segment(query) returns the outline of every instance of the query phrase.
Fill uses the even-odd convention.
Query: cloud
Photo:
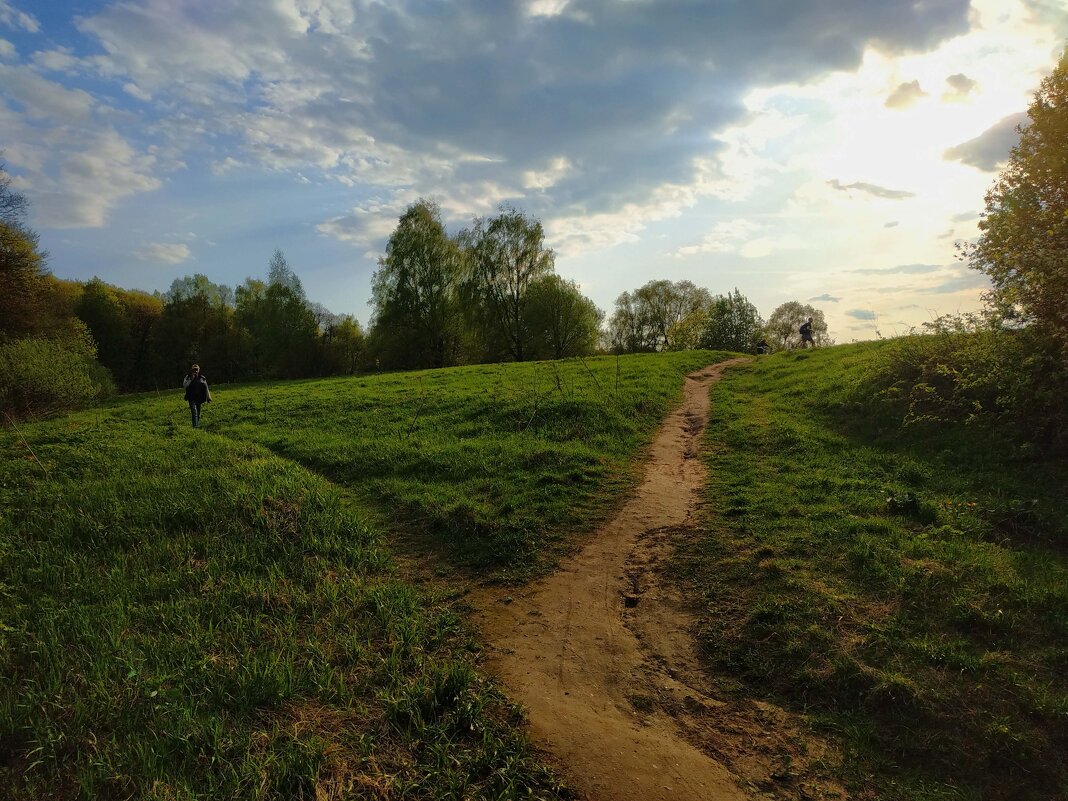
[[[842,297],[837,297],[831,296],[828,292],[808,299],[808,302],[831,302],[836,303],[840,301]]]
[[[671,254],[677,258],[681,258],[705,253],[736,252],[760,230],[761,226],[745,219],[737,219],[717,223],[704,237],[700,244],[681,247]]]
[[[889,199],[902,199],[915,197],[914,193],[907,191],[890,189],[869,183],[861,182],[856,182],[846,185],[842,184],[837,178],[826,182],[833,188],[837,190],[844,191],[855,190],[867,193],[877,197]]]
[[[12,28],[19,28],[31,33],[35,33],[39,31],[39,24],[36,18],[30,14],[21,11],[17,9],[10,3],[5,0],[0,0],[0,25]]]
[[[900,225],[899,221],[892,221],[884,224],[883,228],[892,228],[897,227]]]
[[[167,264],[179,264],[188,260],[191,256],[191,252],[187,245],[178,243],[152,243],[134,252],[135,257],[142,261]]]
[[[5,39],[0,38],[0,59],[12,59],[17,56],[17,51],[14,45]]]
[[[877,315],[875,311],[872,310],[856,309],[845,312],[846,316],[862,321],[873,321],[877,319]]]
[[[956,214],[951,217],[951,221],[959,223],[972,221],[980,218],[980,213],[976,211],[969,211]]]
[[[149,102],[152,98],[151,94],[148,93],[141,89],[135,84],[131,82],[127,82],[122,88],[125,93],[135,98],[144,102]]]
[[[906,108],[912,105],[921,98],[928,94],[921,89],[918,79],[914,81],[900,84],[887,98],[884,104],[887,108]]]
[[[66,88],[42,77],[25,68],[0,65],[0,141],[10,142],[5,154],[10,163],[20,166],[21,188],[33,198],[32,224],[60,228],[98,227],[104,224],[110,210],[127,196],[159,188],[161,181],[152,174],[156,159],[151,154],[139,151],[99,116],[108,114],[86,91]]]
[[[968,29],[968,0],[889,4],[882,0],[811,4],[621,3],[610,0],[535,0],[507,3],[473,0],[428,5],[417,0],[336,2],[196,3],[145,0],[110,4],[76,21],[79,31],[93,38],[98,53],[83,59],[82,69],[151,101],[155,126],[181,161],[181,149],[210,141],[209,162],[239,161],[368,187],[373,194],[415,188],[457,208],[474,208],[502,193],[565,233],[575,248],[624,241],[649,220],[672,216],[703,198],[737,190],[738,181],[722,168],[731,146],[714,136],[745,120],[744,98],[756,87],[799,82],[858,67],[867,48],[874,46],[890,54],[923,51]],[[324,230],[352,235],[338,217],[324,223]],[[567,153],[567,169],[553,168],[562,153]],[[596,220],[595,228],[582,230],[578,220]]]
[[[962,73],[957,73],[947,77],[946,82],[951,88],[942,95],[942,100],[949,102],[958,102],[965,99],[978,85],[977,81],[970,78]]]
[[[1019,142],[1018,126],[1027,126],[1030,118],[1025,111],[1004,118],[977,137],[947,150],[943,154],[943,159],[951,161],[959,161],[965,164],[987,172],[995,172],[1009,157],[1011,149]]]
[[[922,264],[909,264],[886,268],[875,268],[855,269],[848,272],[859,274],[879,274],[883,275],[896,274],[924,274],[936,272],[944,268],[940,265]]]
[[[990,288],[990,282],[988,277],[974,270],[970,270],[960,273],[956,276],[933,287],[919,290],[926,293],[937,294],[947,294],[980,288]]]

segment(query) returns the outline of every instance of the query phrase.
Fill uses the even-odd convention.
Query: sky
[[[231,286],[265,274],[273,250],[281,248],[313,301],[368,322],[371,276],[401,213],[421,197],[438,202],[451,234],[509,203],[542,221],[558,269],[610,314],[616,297],[653,279],[689,280],[719,295],[738,287],[766,317],[779,303],[798,299],[824,311],[832,337],[841,342],[899,334],[943,314],[977,309],[987,279],[957,260],[955,243],[974,239],[984,197],[1008,155],[1035,91],[1068,44],[1068,0],[303,0],[0,0],[0,159],[31,204],[30,219],[58,277],[84,280],[94,276],[126,288],[164,291],[176,277],[198,273]]]

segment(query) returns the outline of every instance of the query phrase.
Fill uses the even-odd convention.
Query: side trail
[[[673,540],[698,529],[697,514],[705,472],[697,453],[709,413],[709,388],[736,359],[707,367],[686,378],[684,403],[663,424],[652,443],[643,481],[614,519],[601,527],[579,554],[565,561],[556,573],[517,592],[495,589],[480,595],[478,621],[491,648],[490,669],[528,711],[534,739],[549,750],[575,789],[592,801],[659,800],[739,801],[751,796],[741,788],[747,783],[723,764],[736,762],[729,742],[717,742],[716,731],[725,726],[748,741],[762,736],[747,713],[749,731],[740,731],[727,703],[713,699],[703,684],[683,602],[659,575],[657,567],[670,552]]]

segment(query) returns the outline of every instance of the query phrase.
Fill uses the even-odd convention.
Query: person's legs
[[[201,404],[190,401],[189,404],[192,420],[192,425],[194,428],[198,428],[199,424],[201,408]]]

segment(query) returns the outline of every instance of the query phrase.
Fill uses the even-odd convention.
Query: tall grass
[[[469,638],[448,606],[393,577],[380,535],[325,481],[257,446],[202,433],[158,432],[106,417],[97,423],[83,416],[30,429],[39,462],[19,457],[20,444],[5,439],[0,470],[0,687],[0,796],[7,798],[383,798],[558,797],[557,782],[537,763],[514,727],[515,711],[475,670]]]
[[[384,541],[412,526],[431,534],[460,563],[499,575],[527,575],[552,563],[576,525],[590,520],[628,485],[631,462],[680,391],[683,374],[717,358],[714,353],[502,366],[214,389],[201,429],[192,430],[180,392],[124,397],[95,410],[0,433],[0,797],[20,799],[560,798],[569,795],[523,740],[517,711],[479,671],[479,649],[446,591],[415,587],[397,577]]]
[[[1068,369],[1057,346],[1040,338],[1034,328],[1007,329],[1000,319],[979,315],[946,316],[926,325],[924,333],[892,339],[872,364],[871,380],[860,386],[857,401],[873,410],[896,416],[907,426],[922,428],[961,424],[978,426],[996,433],[1004,450],[1024,449],[1066,452],[1068,444]]]
[[[255,442],[326,477],[349,490],[387,526],[429,535],[450,560],[480,573],[515,579],[548,568],[568,546],[569,537],[591,525],[632,481],[633,459],[673,402],[680,398],[683,375],[726,355],[709,351],[482,366],[216,389],[216,402],[204,409],[206,429],[235,440]],[[110,416],[160,429],[184,423],[186,411],[173,394],[157,400],[140,396],[112,406]]]
[[[701,641],[714,674],[737,691],[764,695],[800,712],[843,744],[852,781],[887,799],[1050,799],[1068,794],[1068,693],[1063,679],[1068,668],[1068,497],[1065,493],[1066,461],[1019,449],[1007,458],[987,427],[952,424],[902,428],[901,420],[862,400],[884,358],[895,358],[893,342],[776,355],[728,375],[713,391],[714,414],[708,435],[710,472],[708,534],[680,558],[703,603]]]

